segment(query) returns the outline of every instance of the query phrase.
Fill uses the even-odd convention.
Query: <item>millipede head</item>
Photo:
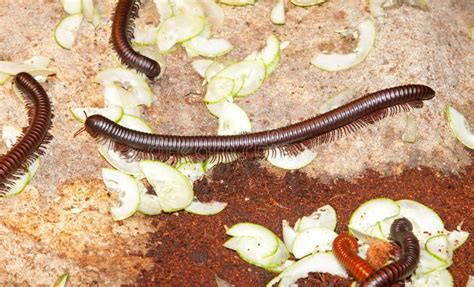
[[[105,122],[109,121],[111,120],[109,120],[103,116],[99,115],[92,115],[88,117],[87,117],[84,123],[84,127],[85,131],[89,133],[90,135],[95,136],[99,135],[100,133],[101,128],[103,128]]]
[[[411,231],[413,230],[413,226],[411,222],[406,218],[399,218],[394,221],[391,226],[391,232],[392,238],[394,234],[396,234],[407,231]]]

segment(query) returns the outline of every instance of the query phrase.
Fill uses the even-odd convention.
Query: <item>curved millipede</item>
[[[333,252],[335,256],[338,260],[349,272],[357,281],[361,281],[367,278],[374,270],[374,269],[368,262],[357,255],[358,250],[358,246],[357,242],[355,238],[346,233],[338,234],[333,243]]]
[[[133,21],[138,15],[139,8],[141,4],[141,0],[119,0],[117,4],[113,19],[111,41],[115,50],[117,53],[122,63],[128,67],[136,70],[141,73],[145,74],[150,79],[157,77],[161,73],[161,68],[158,62],[145,56],[140,54],[133,49],[130,43],[134,36],[134,26]]]
[[[50,101],[47,94],[41,85],[28,73],[20,73],[15,76],[14,81],[15,85],[23,94],[28,112],[29,122],[29,126],[23,130],[23,134],[11,149],[6,154],[1,157],[0,164],[0,196],[5,194],[17,178],[24,173],[28,167],[36,158],[44,153],[44,147],[53,137],[48,133],[51,127],[52,111]]]
[[[409,277],[415,270],[420,258],[420,249],[418,240],[412,231],[412,224],[405,218],[401,218],[394,221],[391,227],[390,234],[393,240],[401,246],[401,254],[398,260],[379,269],[368,276],[360,285],[362,287],[370,287],[391,286],[391,284]]]
[[[235,157],[236,154],[253,155],[269,150],[279,149],[285,154],[296,154],[306,148],[310,148],[317,144],[333,141],[345,134],[364,127],[387,116],[412,108],[419,108],[423,106],[423,100],[428,100],[434,97],[435,93],[431,88],[421,85],[407,85],[387,89],[368,94],[361,98],[328,112],[292,125],[276,129],[246,134],[227,136],[183,136],[159,134],[152,134],[135,131],[121,126],[100,115],[94,115],[87,117],[84,128],[90,135],[101,141],[109,142],[112,147],[126,155],[131,155],[136,158],[141,158],[167,160],[170,156],[181,157],[206,156],[217,153],[217,158]]]

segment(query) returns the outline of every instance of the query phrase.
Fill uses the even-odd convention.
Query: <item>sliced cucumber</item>
[[[10,75],[2,72],[0,72],[0,85],[3,85],[10,77]]]
[[[264,268],[267,269],[269,271],[276,273],[280,273],[284,271],[290,266],[296,262],[293,260],[286,260],[286,261],[281,264],[281,265],[274,267],[268,268]]]
[[[137,211],[140,201],[140,192],[139,187],[135,179],[131,176],[119,171],[107,168],[103,168],[102,171],[103,180],[109,191],[117,193],[119,197],[119,206],[113,207],[111,209],[111,213],[114,220],[123,220],[133,215]]]
[[[157,45],[161,52],[169,52],[176,43],[180,43],[188,40],[198,35],[204,29],[205,23],[204,19],[200,17],[187,15],[189,16],[175,16],[168,19],[163,22],[160,26],[157,35]]]
[[[295,225],[295,229],[299,232],[303,231],[307,229],[315,227],[319,227],[326,228],[330,230],[335,230],[337,222],[337,215],[335,210],[331,205],[326,205],[319,208],[309,216],[304,216],[299,220],[297,225]]]
[[[183,175],[175,169],[164,163],[157,161],[150,161],[140,161],[139,165],[141,169],[148,181],[153,187],[159,199],[163,211],[168,212],[172,212],[183,209],[188,206],[192,202],[194,194],[191,182]]]
[[[61,3],[65,11],[69,14],[74,14],[81,13],[82,11],[82,2],[79,0],[60,0]]]
[[[15,75],[21,72],[27,72],[34,76],[40,75],[45,76],[53,75],[57,72],[53,69],[48,68],[45,66],[41,66],[31,63],[21,63],[21,64],[3,61],[0,61],[0,72],[5,75],[5,82],[9,75]],[[28,60],[32,60],[32,58]]]
[[[303,257],[312,253],[318,253],[330,251],[332,250],[332,243],[337,236],[337,233],[329,229],[325,228],[317,227],[313,227],[300,232],[298,234],[293,242],[292,251],[295,257],[295,258],[299,259]]]
[[[247,96],[255,92],[262,84],[265,78],[265,67],[264,62],[260,59],[249,61],[244,61],[233,64],[227,67],[218,73],[215,77],[221,77],[233,79],[236,83],[243,80],[243,86],[236,92],[235,96],[240,97]],[[234,93],[239,85],[236,84],[234,87]]]
[[[346,54],[340,54],[336,53],[332,54],[320,54],[312,58],[310,63],[321,69],[327,71],[341,71],[352,67],[362,62],[372,50],[375,43],[376,33],[375,24],[373,19],[369,18],[358,25],[357,30],[359,35],[359,39],[357,47],[352,53]]]
[[[162,210],[160,204],[159,197],[155,195],[146,193],[147,192],[142,192],[140,198],[140,203],[138,208],[138,212],[139,212],[146,215],[152,216],[160,214]]]
[[[314,272],[323,273],[327,273],[345,278],[349,277],[348,276],[344,267],[339,263],[335,256],[331,253],[316,253],[316,254],[308,256],[298,261],[291,265],[284,271],[272,280],[266,285],[268,287],[273,286],[279,282],[280,282],[278,286],[284,287],[288,287],[293,286],[298,279],[307,277],[309,273]]]
[[[69,50],[71,49],[74,43],[81,23],[83,18],[83,14],[75,14],[64,17],[56,27],[54,31],[54,38],[57,44],[63,48]]]
[[[280,42],[276,36],[272,35],[267,38],[267,39],[265,48],[263,48],[260,54],[263,61],[265,65],[265,71],[266,77],[267,77],[273,73],[276,69],[280,61],[280,53],[281,49],[280,46]]]
[[[452,276],[448,270],[442,269],[443,270],[436,271],[425,275],[419,276],[412,276],[411,282],[406,282],[404,286],[411,287],[453,287],[454,285]],[[467,284],[466,287],[471,287],[471,285]]]
[[[421,9],[425,11],[429,11],[430,8],[429,7],[427,0],[405,0],[406,3],[411,6],[420,8]]]
[[[187,48],[188,48],[202,56],[207,57],[218,57],[226,54],[232,50],[233,46],[225,39],[219,38],[208,39],[204,37],[199,36],[191,39],[182,44]]]
[[[196,197],[191,203],[190,205],[185,208],[185,211],[195,214],[200,215],[214,215],[221,212],[223,210],[224,210],[227,205],[227,203],[215,201],[207,202],[206,203],[200,202]]]
[[[198,0],[168,0],[173,11],[173,15],[177,16],[179,15],[190,16],[194,16],[205,17],[204,12]]]
[[[203,100],[208,103],[217,103],[223,100],[232,95],[232,93],[234,90],[234,80],[229,78],[219,77],[214,77],[209,83],[206,94]]]
[[[284,220],[282,222],[282,228],[283,240],[288,250],[292,253],[293,253],[293,243],[298,233],[296,230],[289,225],[288,221]]]
[[[417,268],[415,272],[416,275],[421,276],[432,273],[436,271],[445,269],[449,267],[449,266],[452,262],[448,262],[440,260],[437,258],[433,256],[425,250],[421,248],[420,255],[420,259]]]
[[[276,5],[272,8],[271,15],[270,19],[273,24],[281,25],[285,24],[285,11],[284,0],[278,0]]]
[[[215,60],[213,64],[212,64],[206,69],[205,74],[205,78],[206,82],[210,82],[215,75],[216,75],[222,70],[233,63],[229,62],[216,62]]]
[[[429,238],[426,242],[424,246],[425,250],[432,256],[438,260],[444,263],[448,263],[448,262],[452,261],[452,257],[453,253],[452,250],[449,245],[447,235],[445,234],[441,234],[439,235],[433,236]]]
[[[251,5],[255,4],[256,0],[218,0],[218,2],[226,5],[237,6],[242,6]]]
[[[395,2],[391,0],[390,1],[384,0],[368,0],[368,2],[369,10],[372,16],[376,17],[385,16],[386,14],[384,8],[387,8],[387,4],[389,7],[392,4],[387,2]]]
[[[454,250],[455,250],[464,244],[467,240],[469,236],[469,232],[464,231],[460,230],[453,230],[455,231],[450,231],[447,236],[449,236],[447,238],[451,249]]]
[[[273,165],[280,168],[288,170],[294,170],[302,168],[306,166],[312,162],[316,158],[316,154],[313,150],[307,149],[303,151],[296,155],[285,155],[282,150],[278,149],[268,150],[266,153],[266,159]]]
[[[119,125],[135,130],[147,133],[153,133],[153,130],[145,121],[138,117],[130,115],[124,114],[123,115],[118,123]]]
[[[11,197],[16,196],[22,193],[26,188],[31,178],[31,175],[29,171],[25,171],[19,178],[15,179],[13,183],[8,187],[8,191],[2,196],[6,197]]]
[[[233,97],[228,97],[216,103],[207,103],[206,106],[209,112],[213,115],[219,118],[220,118],[224,110],[226,110],[228,105],[233,103]]]
[[[140,46],[145,45],[143,46],[154,45],[156,42],[156,36],[158,29],[157,27],[153,26],[144,26],[146,27],[142,30],[137,28],[134,30],[134,34],[133,43]]]
[[[68,279],[69,274],[65,273],[58,277],[58,278],[54,284],[54,286],[52,287],[65,287]]]
[[[103,116],[115,122],[117,122],[122,118],[123,114],[123,108],[119,107],[111,107],[107,108],[69,108],[69,110],[72,116],[78,121],[82,123],[84,123],[86,119],[86,115],[89,116],[98,114]]]
[[[160,16],[160,21],[163,22],[173,16],[173,11],[170,2],[167,0],[154,0],[154,2]]]
[[[94,5],[93,0],[82,0],[82,12],[84,16],[88,22],[93,22],[94,16]]]
[[[226,231],[227,235],[235,237],[250,238],[255,240],[255,244],[253,246],[254,251],[250,253],[254,255],[254,256],[263,258],[268,257],[276,253],[279,247],[279,243],[278,238],[273,232],[266,228],[260,225],[247,222],[236,224]],[[224,245],[226,248],[231,248],[225,245]]]
[[[184,162],[180,164],[179,164],[176,169],[184,175],[192,182],[193,182],[200,179],[205,175],[205,171],[204,171],[202,162],[195,162],[197,163],[191,162]]]
[[[474,150],[474,135],[473,130],[470,125],[467,121],[465,117],[454,108],[448,105],[447,105],[445,109],[446,116],[450,127],[452,131],[458,140],[467,147]]]
[[[4,144],[8,150],[12,148],[14,144],[18,141],[22,134],[22,130],[19,128],[12,126],[8,125],[4,125],[2,129],[2,139]]]
[[[354,91],[349,89],[345,89],[331,97],[320,106],[317,113],[321,114],[325,113],[339,107],[350,100],[350,99],[354,97],[355,93]]]
[[[325,0],[291,0],[291,1],[294,5],[299,6],[305,7],[312,6],[317,4],[321,4],[327,1]]]
[[[198,0],[210,25],[214,28],[217,28],[223,25],[224,21],[224,14],[220,6],[213,0]]]
[[[224,107],[219,120],[218,135],[234,135],[251,132],[251,124],[249,119],[246,113],[237,105],[233,103],[229,103]]]
[[[204,78],[206,70],[214,63],[216,63],[212,60],[206,59],[199,59],[201,60],[196,60],[191,63],[192,66],[201,77]]]
[[[416,136],[417,128],[415,119],[413,115],[409,114],[408,114],[406,118],[406,124],[404,133],[402,136],[402,141],[408,143],[415,143],[416,141]]]

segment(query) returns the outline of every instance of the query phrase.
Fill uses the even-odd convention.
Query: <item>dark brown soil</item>
[[[231,226],[237,222],[250,221],[267,227],[281,236],[281,221],[286,218],[292,224],[300,217],[308,214],[325,204],[331,204],[338,213],[337,233],[345,230],[351,213],[358,206],[367,200],[379,197],[388,197],[396,200],[405,198],[418,201],[434,209],[443,219],[448,230],[455,229],[460,222],[464,221],[463,228],[472,234],[474,230],[474,223],[471,216],[474,212],[473,201],[474,165],[469,166],[462,175],[445,176],[427,168],[422,168],[406,171],[397,176],[383,177],[369,170],[364,177],[350,181],[337,180],[329,184],[323,184],[317,180],[309,178],[302,172],[289,172],[280,177],[270,173],[259,165],[255,160],[217,166],[212,175],[195,183],[195,191],[202,201],[218,200],[228,202],[228,207],[216,216],[198,216],[185,213],[163,215],[153,219],[156,230],[149,244],[153,252],[149,252],[146,256],[152,257],[155,264],[153,270],[143,270],[138,283],[142,284],[166,286],[216,286],[214,279],[216,275],[237,286],[263,286],[276,275],[242,261],[234,251],[226,249],[222,245],[228,238],[225,234],[224,226]],[[469,240],[463,247],[455,252],[454,264],[450,267],[456,286],[465,286],[469,274],[474,274],[474,245],[473,240]],[[346,282],[331,276],[321,276],[317,274],[308,279],[304,280],[305,286],[345,286]]]

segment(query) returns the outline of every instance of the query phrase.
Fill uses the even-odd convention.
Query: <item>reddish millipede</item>
[[[24,134],[6,154],[1,157],[0,166],[0,195],[4,195],[8,190],[10,186],[18,176],[22,174],[31,163],[40,155],[44,153],[44,146],[53,138],[49,133],[51,126],[52,113],[50,101],[47,94],[43,88],[30,74],[24,73],[20,73],[15,76],[14,81],[17,88],[21,91],[25,98],[25,102],[28,110],[29,122],[29,126],[24,130]]]
[[[141,4],[141,0],[119,0],[116,6],[116,9],[113,18],[111,42],[121,61],[126,66],[144,74],[151,79],[156,77],[160,74],[161,68],[158,62],[145,56],[140,54],[133,49],[130,43],[134,36],[134,26],[133,21],[138,15],[139,8]]]
[[[390,234],[393,240],[401,246],[401,254],[398,260],[379,269],[368,276],[360,285],[362,287],[371,287],[390,286],[390,285],[406,278],[414,272],[418,263],[420,256],[420,249],[418,240],[412,231],[412,224],[405,218],[402,218],[395,220],[391,226]]]
[[[367,278],[374,270],[374,269],[368,262],[357,255],[358,248],[358,244],[355,238],[345,233],[343,233],[338,235],[335,239],[333,243],[333,252],[335,256],[338,260],[349,272],[357,281],[361,281]]]
[[[144,133],[125,128],[99,115],[94,115],[87,117],[84,128],[88,133],[102,141],[106,141],[114,145],[116,149],[126,154],[132,153],[134,157],[165,160],[170,156],[194,156],[214,154],[225,158],[236,154],[258,154],[264,151],[276,148],[280,149],[287,154],[295,154],[307,147],[311,147],[318,144],[332,141],[345,134],[366,126],[376,121],[400,111],[407,110],[411,107],[418,108],[423,106],[423,100],[428,100],[434,97],[435,93],[431,88],[421,85],[407,85],[387,89],[375,92],[328,112],[295,124],[280,128],[266,131],[230,136],[182,136]]]

